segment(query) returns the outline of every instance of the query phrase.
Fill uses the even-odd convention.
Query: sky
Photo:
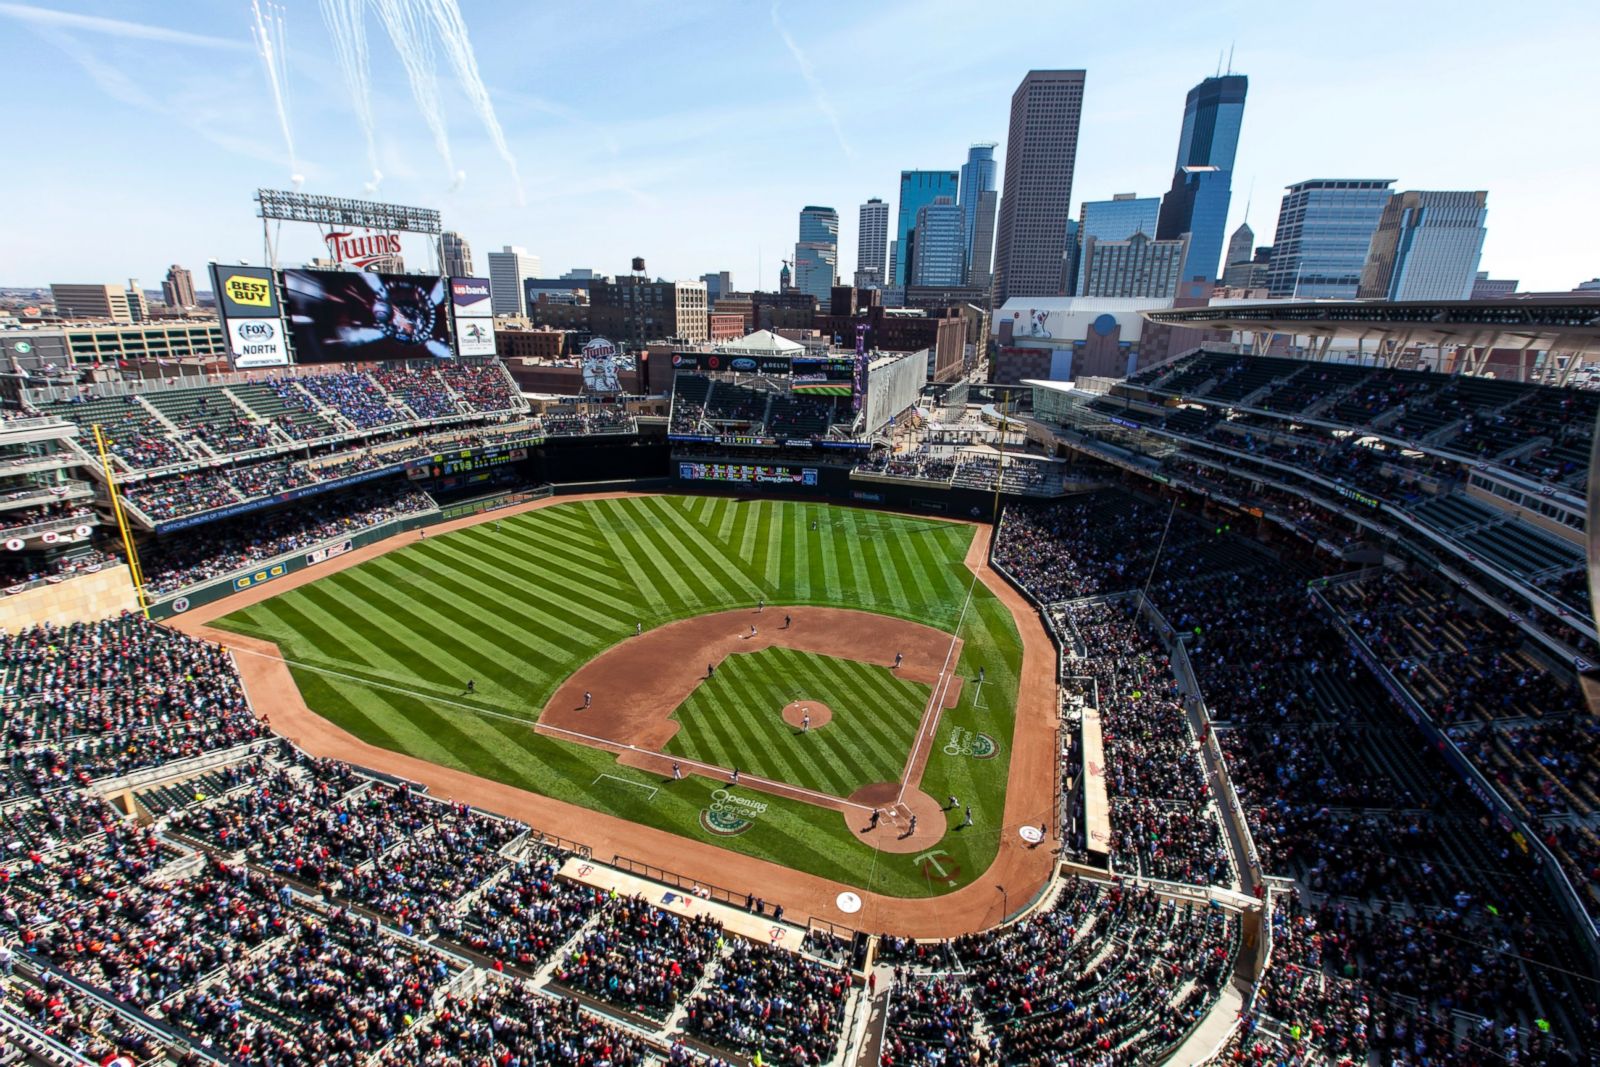
[[[1396,178],[1396,189],[1487,189],[1489,216],[1481,268],[1533,290],[1563,291],[1600,274],[1600,137],[1600,23],[1591,0],[1305,4],[1248,3],[910,2],[615,0],[599,5],[466,0],[460,9],[493,122],[457,76],[450,51],[424,15],[404,35],[425,89],[433,83],[445,136],[434,135],[379,13],[425,9],[424,0],[284,0],[283,93],[295,150],[292,162],[245,0],[0,2],[0,97],[10,102],[10,157],[1,169],[0,286],[137,279],[155,289],[169,265],[263,259],[252,192],[304,178],[303,191],[431,206],[468,239],[484,274],[484,253],[512,243],[539,255],[549,277],[578,266],[618,274],[643,255],[652,275],[681,280],[728,269],[737,288],[775,288],[782,259],[792,256],[800,207],[831,204],[841,213],[840,274],[847,281],[855,268],[857,206],[873,195],[895,202],[900,169],[958,169],[969,143],[1006,140],[1010,95],[1028,68],[1088,70],[1072,205],[1125,191],[1157,196],[1169,186],[1186,90],[1227,62],[1250,78],[1228,232],[1247,216],[1260,244],[1270,242],[1284,185],[1311,177]],[[374,194],[365,136],[324,18],[324,6],[357,12],[366,25],[378,183]],[[279,233],[282,260],[296,263],[321,252],[314,226],[285,224]],[[420,243],[409,246],[413,266],[428,262]]]

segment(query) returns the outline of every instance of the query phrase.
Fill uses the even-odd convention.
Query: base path
[[[405,533],[191,611],[169,622],[174,628],[225,645],[260,653],[235,657],[254,709],[279,733],[313,756],[344,760],[425,784],[434,796],[478,806],[590,844],[601,862],[620,854],[658,865],[695,881],[760,890],[768,900],[780,900],[792,917],[812,916],[860,930],[918,937],[950,937],[989,928],[1002,920],[1006,899],[1017,909],[1043,887],[1055,868],[1050,846],[1027,847],[1015,833],[1023,824],[1053,824],[1057,712],[1054,648],[1032,606],[986,565],[992,527],[979,524],[965,563],[1012,613],[1022,640],[1023,654],[1001,842],[994,862],[975,882],[939,898],[909,899],[859,891],[862,909],[849,915],[838,908],[839,883],[713,845],[652,828],[369,744],[308,709],[276,645],[208,627],[210,620],[382,554],[417,539]],[[642,494],[607,493],[555,497],[434,527],[437,534],[543,507]]]
[[[671,715],[730,656],[776,647],[891,667],[897,652],[905,657],[894,673],[903,679],[937,688],[952,641],[951,634],[922,624],[871,613],[837,608],[777,605],[763,611],[740,609],[682,619],[623,640],[576,669],[557,689],[538,716],[538,729],[553,736],[606,748],[621,744],[660,753],[681,726]],[[953,706],[960,689],[953,684],[945,706]],[[959,659],[959,639],[951,663]]]

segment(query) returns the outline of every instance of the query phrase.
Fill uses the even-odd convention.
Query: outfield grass
[[[310,708],[374,744],[877,892],[910,897],[947,892],[986,870],[996,851],[1020,658],[1019,640],[1009,613],[961,563],[973,535],[972,527],[821,504],[683,496],[653,496],[557,505],[414,543],[222,618],[217,626],[279,643]],[[985,710],[972,706],[972,685],[963,686],[960,705],[944,714],[923,787],[937,798],[953,793],[973,804],[977,826],[944,838],[945,866],[961,872],[945,882],[934,881],[911,856],[882,856],[856,841],[839,816],[800,802],[762,795],[768,809],[739,837],[716,837],[699,825],[716,784],[693,778],[674,784],[619,765],[606,752],[536,734],[528,727],[557,685],[578,666],[631,635],[636,619],[647,627],[758,601],[839,606],[907,618],[953,632],[959,623],[964,645],[958,669],[969,679],[986,668]],[[945,751],[957,729],[987,733],[1000,747],[998,758],[982,760]],[[583,840],[582,823],[539,828]],[[603,774],[660,787],[654,794],[599,777]]]
[[[729,656],[713,678],[703,681],[674,713],[681,727],[666,748],[670,753],[722,767],[737,767],[752,774],[844,798],[863,785],[898,781],[932,691],[929,686],[902,680],[886,667],[772,646],[759,652]],[[795,700],[825,703],[834,714],[830,724],[804,733],[782,720],[781,708]]]

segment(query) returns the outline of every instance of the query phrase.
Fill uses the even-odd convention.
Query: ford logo
[[[744,357],[732,359],[730,365],[734,370],[749,371],[754,371],[757,366],[755,359]]]

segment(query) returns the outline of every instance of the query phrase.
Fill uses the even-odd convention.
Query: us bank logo
[[[744,833],[753,826],[755,820],[767,810],[767,803],[736,795],[725,789],[718,789],[712,793],[712,803],[700,812],[699,821],[703,829],[717,836],[730,837]]]

